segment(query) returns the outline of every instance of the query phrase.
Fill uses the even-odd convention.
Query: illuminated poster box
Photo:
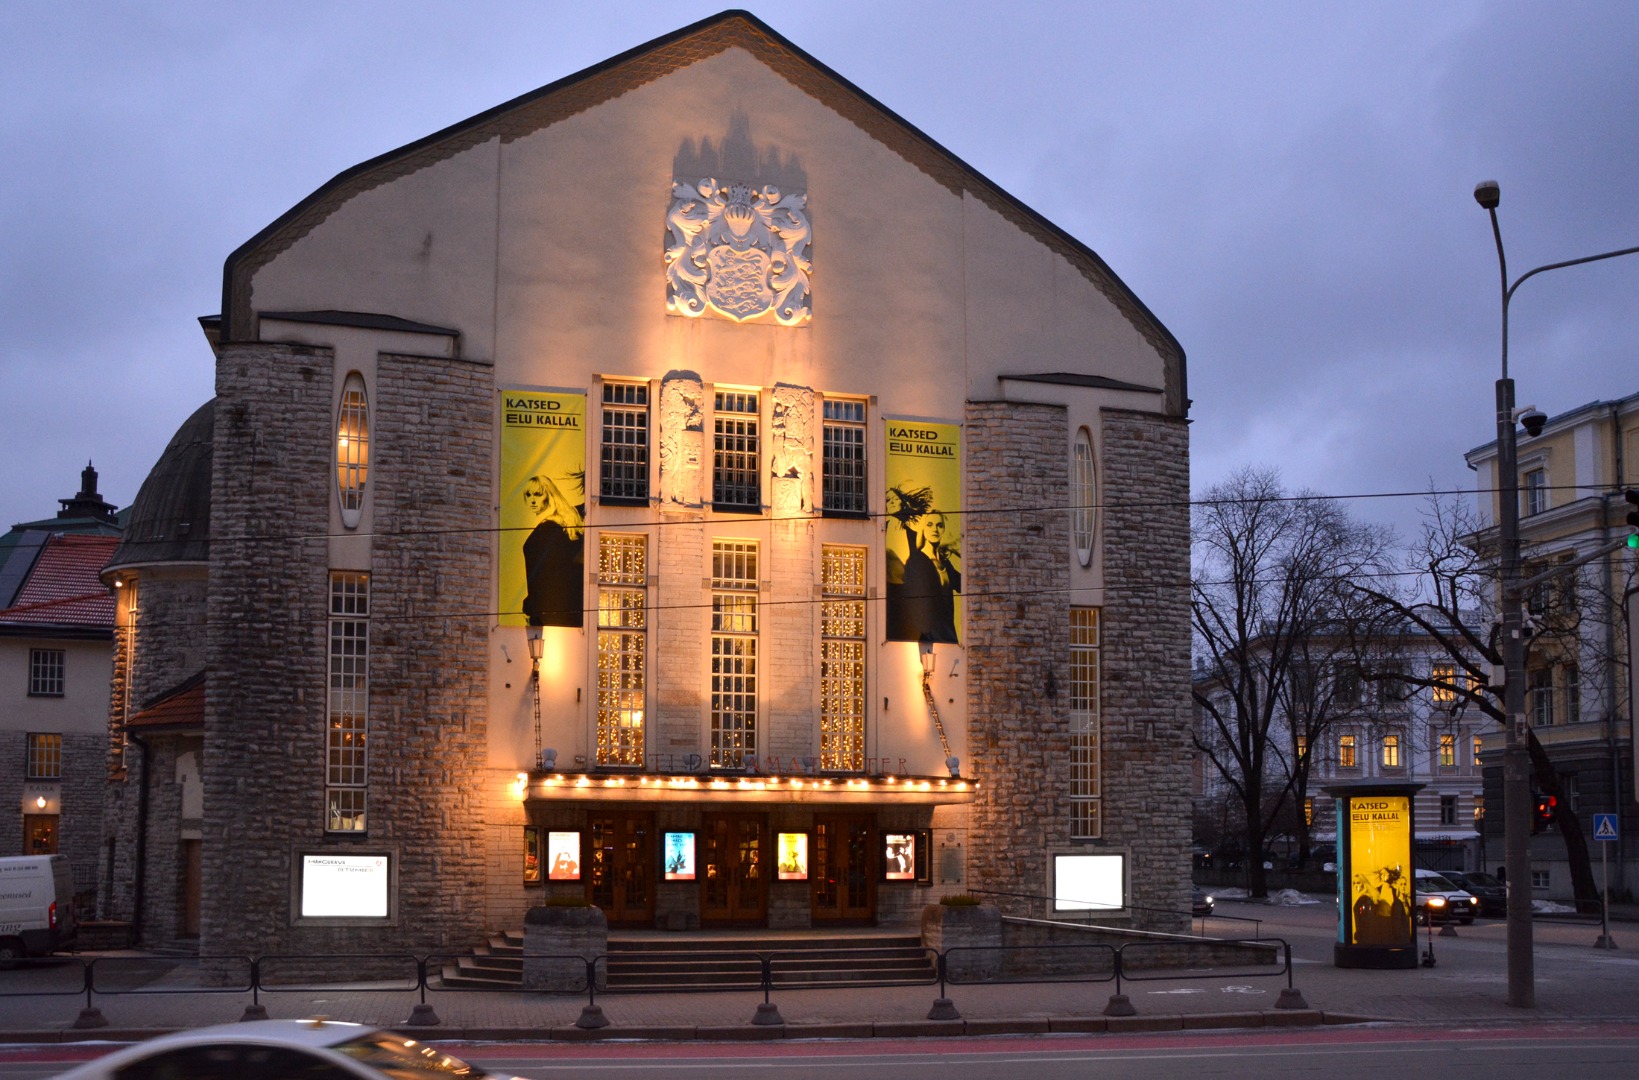
[[[1338,827],[1338,857],[1336,863],[1339,924],[1333,963],[1339,967],[1368,968],[1416,968],[1418,963],[1415,933],[1413,798],[1420,785],[1359,784],[1328,787],[1325,791],[1335,799]]]
[[[696,879],[696,862],[695,850],[696,838],[694,832],[666,832],[664,836],[664,879],[668,881],[692,881]]]
[[[778,857],[777,870],[778,879],[784,881],[799,881],[808,879],[808,835],[804,833],[779,833],[778,837],[777,850]]]
[[[321,855],[309,854],[302,857],[301,895],[300,908],[302,918],[385,918],[388,914],[390,864],[387,855]]]
[[[554,881],[580,881],[581,837],[580,832],[562,832],[554,831],[548,833],[548,879]]]

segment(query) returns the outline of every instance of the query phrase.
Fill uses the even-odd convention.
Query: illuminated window
[[[1313,797],[1304,797],[1303,808],[1304,818],[1306,826],[1313,826],[1314,822],[1314,801]]]
[[[754,392],[717,391],[714,396],[713,506],[721,510],[757,512],[761,509],[760,476],[759,395]]]
[[[326,785],[326,831],[363,831],[366,827],[368,674],[369,575],[355,572],[332,572],[330,579],[328,721]]]
[[[61,778],[62,751],[62,737],[60,733],[28,733],[26,744],[26,778],[30,780],[55,780]]]
[[[1387,768],[1400,768],[1400,737],[1392,734],[1383,736],[1381,747],[1383,766]]]
[[[1343,768],[1357,768],[1356,755],[1356,737],[1352,735],[1341,735],[1338,740],[1338,767]]]
[[[867,514],[866,403],[862,400],[826,398],[823,403],[823,434],[822,509],[830,514]]]
[[[1442,768],[1454,768],[1456,760],[1456,736],[1451,733],[1441,733],[1438,740],[1438,765]]]
[[[644,726],[646,700],[646,605],[647,597],[646,536],[604,533],[599,538],[598,585],[597,692],[597,762],[604,765],[641,765],[645,759]]]
[[[1071,606],[1070,611],[1070,670],[1069,686],[1071,777],[1070,792],[1071,836],[1080,839],[1101,837],[1101,691],[1100,610],[1095,607]]]
[[[862,771],[864,767],[866,633],[865,628],[866,548],[824,545],[822,549],[821,668],[821,768],[828,771]]]
[[[1306,735],[1299,734],[1295,736],[1295,749],[1297,759],[1301,762],[1308,756],[1308,739]]]
[[[1480,768],[1481,762],[1482,738],[1475,735],[1472,739],[1472,763],[1475,768]]]
[[[1435,704],[1450,705],[1456,701],[1457,676],[1455,664],[1446,661],[1432,664],[1431,671],[1431,680],[1434,684],[1431,689],[1431,699]]]
[[[122,577],[116,583],[115,648],[115,676],[113,688],[113,709],[121,723],[111,726],[110,739],[110,768],[116,771],[125,768],[128,736],[124,721],[129,718],[131,711],[131,675],[135,660],[137,633],[140,613],[138,604],[139,582],[135,577]]]
[[[1073,446],[1071,477],[1071,531],[1077,558],[1084,567],[1092,564],[1096,521],[1097,489],[1095,463],[1090,435],[1084,427],[1077,431]]]
[[[30,649],[29,654],[29,669],[28,696],[62,697],[65,692],[65,649]]]
[[[336,443],[336,470],[338,497],[344,526],[355,529],[360,521],[369,468],[369,423],[368,406],[364,382],[360,374],[353,372],[345,379],[338,411]]]
[[[602,415],[600,469],[600,500],[613,505],[647,505],[649,491],[649,388],[647,383],[604,382],[602,392]]]
[[[753,541],[714,541],[712,548],[711,672],[710,677],[711,744],[710,765],[717,768],[740,768],[745,755],[756,753],[758,610],[758,545]]]

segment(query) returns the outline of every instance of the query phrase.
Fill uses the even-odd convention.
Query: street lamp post
[[[1514,293],[1525,280],[1546,271],[1639,252],[1639,246],[1533,268],[1510,285],[1496,209],[1500,201],[1500,186],[1490,179],[1475,186],[1474,198],[1489,214],[1495,239],[1501,280],[1501,376],[1496,384],[1499,554],[1501,645],[1504,673],[1503,702],[1506,721],[1503,772],[1507,929],[1508,1005],[1523,1008],[1534,1007],[1534,963],[1532,939],[1529,845],[1530,821],[1530,766],[1524,689],[1526,644],[1523,629],[1519,521],[1519,480],[1517,466],[1517,422],[1524,421],[1529,435],[1538,433],[1547,417],[1531,408],[1523,416],[1516,411],[1514,385],[1508,370],[1509,306]]]

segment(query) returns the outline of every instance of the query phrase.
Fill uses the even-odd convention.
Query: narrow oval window
[[[1074,441],[1071,480],[1072,512],[1072,535],[1077,557],[1082,566],[1091,566],[1096,528],[1097,494],[1096,473],[1091,438],[1086,428],[1080,428]]]
[[[360,522],[369,466],[369,424],[368,405],[364,381],[359,373],[353,371],[345,380],[338,409],[336,447],[336,473],[338,496],[344,527],[355,528]]]

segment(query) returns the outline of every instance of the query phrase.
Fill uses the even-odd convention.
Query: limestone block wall
[[[1146,413],[1104,410],[1101,454],[1104,510],[1100,532],[1108,592],[1102,615],[1102,705],[1104,841],[1129,849],[1131,889],[1136,903],[1183,910],[1184,915],[1159,918],[1157,928],[1177,929],[1189,924],[1190,772],[1189,474],[1187,428],[1183,420]]]
[[[964,437],[967,468],[963,524],[971,774],[980,784],[969,814],[968,887],[1038,895],[1047,885],[1047,848],[1069,842],[1069,714],[1066,694],[1049,694],[1048,670],[1059,688],[1066,684],[1068,649],[1069,534],[1065,504],[1068,487],[1068,439],[1066,410],[1060,406],[976,401],[968,404]]]
[[[218,362],[213,457],[210,587],[208,603],[201,952],[213,955],[254,955],[307,948],[358,952],[360,942],[310,941],[294,933],[293,886],[299,850],[322,839],[326,714],[327,541],[333,475],[332,353],[322,348],[261,343],[226,346]]]

